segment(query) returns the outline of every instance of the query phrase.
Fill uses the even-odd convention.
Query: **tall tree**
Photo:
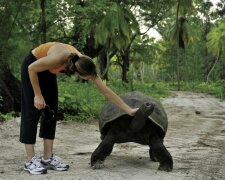
[[[12,52],[14,52],[14,47],[10,44],[11,40],[14,35],[14,31],[16,25],[17,19],[21,11],[23,3],[22,1],[17,2],[15,1],[11,2],[5,1],[0,1],[0,32],[1,30],[0,37],[1,38],[0,45],[0,68],[1,66],[0,73],[0,100],[1,98],[0,105],[0,113],[5,113],[13,111],[15,111],[19,112],[20,110],[20,83],[18,79],[14,76],[10,68],[9,63],[9,59]]]
[[[177,76],[178,90],[180,90],[180,65],[182,60],[182,56],[184,59],[185,55],[185,52],[184,54],[185,48],[185,44],[191,41],[192,39],[192,35],[191,37],[190,33],[187,20],[186,15],[188,12],[193,11],[193,4],[192,0],[179,0],[177,1],[176,16],[176,20],[174,26],[172,30],[172,34],[171,38],[172,42],[175,42],[177,46]]]
[[[132,34],[132,30],[136,30],[134,29],[137,28],[137,24],[133,15],[129,10],[124,7],[122,7],[115,3],[112,3],[111,8],[110,6],[107,12],[107,13],[102,19],[96,28],[95,35],[96,44],[98,44],[102,45],[106,47],[106,58],[107,62],[106,63],[107,65],[104,71],[103,73],[102,71],[102,77],[107,72],[110,64],[110,57],[114,50],[115,49],[119,51],[126,48],[128,46],[131,39]],[[128,68],[128,64],[127,63],[124,68]]]
[[[219,21],[219,22],[223,19],[225,18],[225,0],[221,0],[217,3],[216,4],[216,9],[213,11],[212,16],[213,21],[217,20],[216,21],[216,22]],[[219,65],[220,63],[218,70],[218,74],[220,79],[225,79],[225,70],[224,72],[225,66],[225,61],[219,61]]]
[[[173,0],[166,1],[160,0],[163,3],[152,1],[139,1],[135,0],[129,1],[131,0],[125,1],[120,1],[116,0],[118,1],[114,1],[119,7],[123,7],[122,9],[127,17],[126,20],[131,23],[129,23],[132,32],[130,38],[129,43],[121,49],[115,48],[119,51],[120,63],[119,63],[122,69],[122,79],[125,83],[126,82],[128,81],[127,77],[127,73],[129,69],[130,61],[130,53],[133,41],[139,36],[142,36],[147,33],[150,29],[157,25],[163,19],[164,19],[169,16],[171,7],[171,2],[175,1]],[[147,28],[148,29],[143,32],[140,31],[140,24],[144,24]],[[114,21],[114,18],[113,19],[111,18],[110,21]],[[106,14],[110,13],[106,10]],[[117,16],[117,15],[113,16],[110,17],[118,17]],[[106,63],[103,64],[107,64],[107,61]]]
[[[224,55],[225,49],[225,21],[222,21],[222,22],[211,30],[207,37],[207,46],[209,50],[212,54],[217,56],[217,57],[212,67],[207,76],[207,83],[209,80],[210,76],[221,57],[222,56]]]
[[[46,22],[46,6],[45,8],[46,4],[46,0],[42,0],[40,1],[41,13],[41,42],[44,43],[45,43],[47,38],[46,35],[47,31]]]
[[[128,2],[120,2],[120,6],[127,5],[130,10],[130,12],[134,13],[136,20],[139,24],[139,28],[135,31],[133,31],[133,32],[130,43],[121,51],[120,52],[120,56],[122,60],[121,62],[122,72],[122,79],[124,82],[128,82],[127,75],[128,69],[129,71],[130,59],[130,54],[132,45],[136,38],[139,38],[139,36],[145,36],[150,29],[155,27],[159,25],[161,21],[169,16],[171,12],[170,10],[171,8],[171,4],[173,4],[173,0],[163,1],[164,0],[162,0],[156,1],[130,1],[130,5]],[[148,29],[146,30],[142,30],[142,29],[144,25]]]
[[[204,59],[204,63],[203,70],[204,68],[204,73],[205,81],[207,76],[207,75],[210,69],[210,62],[209,60],[210,58],[208,54],[208,50],[206,46],[207,36],[208,32],[209,33],[211,25],[211,16],[212,14],[211,9],[213,6],[212,2],[211,2],[208,0],[206,1],[201,1],[198,6],[197,8],[198,8],[199,13],[201,13],[201,17],[203,21],[203,32],[202,36],[204,49],[203,52]]]

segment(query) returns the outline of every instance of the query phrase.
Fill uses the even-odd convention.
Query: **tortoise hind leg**
[[[106,158],[106,157],[110,155],[113,149],[114,143],[114,137],[112,131],[110,130],[102,141],[92,154],[91,157],[91,165],[93,169],[100,169],[104,167],[104,161]]]
[[[173,160],[171,155],[166,148],[163,143],[161,139],[157,136],[155,137],[150,138],[150,147],[151,147],[149,152],[150,156],[150,158],[154,161],[158,161],[160,164],[158,169],[160,170],[167,171],[172,171],[173,167]]]

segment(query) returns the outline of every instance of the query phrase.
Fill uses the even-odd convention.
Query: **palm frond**
[[[180,5],[180,14],[182,15],[186,15],[188,12],[193,13],[195,10],[195,8],[193,4],[193,0],[181,0],[179,1]]]
[[[209,51],[210,52],[215,55],[217,55],[222,52],[223,54],[225,51],[225,21],[222,22],[217,26],[213,28],[212,29],[208,34],[207,37],[207,47]]]
[[[137,24],[136,20],[134,21],[135,17],[133,17],[133,14],[126,9],[122,7],[115,3],[113,3],[109,9],[106,13],[106,14],[99,23],[96,28],[95,35],[95,40],[96,44],[106,45],[107,39],[111,39],[112,43],[116,48],[121,49],[126,47],[130,41],[133,32],[132,29],[138,29],[139,27]]]
[[[170,40],[172,44],[178,44],[179,42],[179,40],[181,40],[186,44],[190,43],[194,41],[194,39],[198,39],[198,34],[195,26],[191,25],[190,24],[184,17],[180,17],[178,22],[175,22],[171,28],[169,32],[169,34]],[[181,39],[178,38],[181,37]],[[181,20],[182,19],[184,20]]]

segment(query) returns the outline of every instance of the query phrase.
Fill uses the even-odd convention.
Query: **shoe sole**
[[[39,171],[35,172],[30,170],[26,168],[23,169],[28,172],[29,172],[29,173],[34,175],[47,174],[47,169],[43,169],[45,170],[41,171],[37,172]]]
[[[63,171],[67,171],[69,168],[70,167],[62,168],[58,168],[54,166],[43,165],[43,167],[49,170]]]
[[[46,166],[43,167],[49,170],[62,171],[66,171],[70,168],[58,168]]]

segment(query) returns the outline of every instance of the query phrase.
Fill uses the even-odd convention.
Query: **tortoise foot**
[[[156,157],[152,156],[150,156],[150,159],[154,162],[158,162],[158,159]]]
[[[168,172],[172,171],[173,167],[169,164],[160,164],[159,168],[157,169],[159,170]]]
[[[99,160],[95,162],[91,165],[92,167],[92,169],[101,169],[105,167],[104,165],[104,161]]]
[[[150,159],[154,162],[159,162],[159,161],[155,155],[155,154],[151,148],[149,151]]]

